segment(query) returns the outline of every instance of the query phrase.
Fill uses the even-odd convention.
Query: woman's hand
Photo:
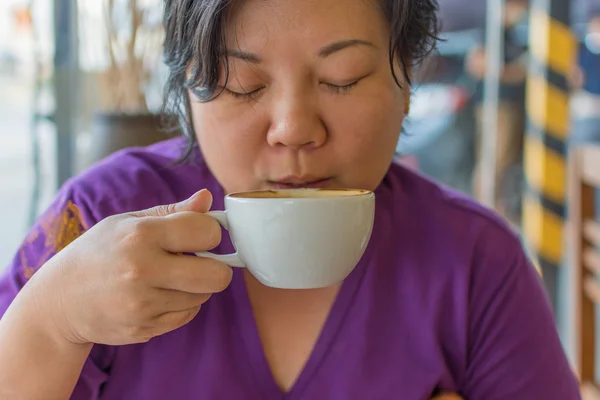
[[[205,189],[182,203],[157,207],[141,212],[118,215],[103,220],[63,250],[35,275],[27,286],[48,326],[57,329],[66,340],[75,344],[94,343],[113,345],[122,345],[142,342],[176,329],[192,320],[212,294],[222,291],[229,285],[232,275],[231,267],[214,260],[181,254],[210,250],[217,246],[221,239],[221,229],[216,221],[205,214],[210,208],[213,198]]]
[[[582,399],[585,400],[600,400],[600,390],[594,385],[590,383],[586,383],[582,385],[582,391],[581,389]]]
[[[468,53],[466,58],[465,63],[466,72],[476,80],[483,80],[485,76],[487,68],[485,49],[482,47],[475,47]]]

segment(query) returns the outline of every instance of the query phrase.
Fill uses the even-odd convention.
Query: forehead
[[[362,39],[374,42],[382,41],[386,44],[389,38],[389,25],[379,7],[378,0],[242,0],[236,4],[229,14],[226,26],[226,38],[228,47],[232,48],[247,47],[268,49],[269,47],[281,45],[286,46],[301,45],[308,43],[318,46],[339,40]]]

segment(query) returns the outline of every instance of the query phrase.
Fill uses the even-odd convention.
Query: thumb
[[[195,212],[204,213],[209,211],[212,205],[212,194],[206,189],[202,189],[187,199],[181,202],[170,204],[157,206],[134,213],[133,215],[137,217],[162,216],[166,216],[180,212],[190,211]]]

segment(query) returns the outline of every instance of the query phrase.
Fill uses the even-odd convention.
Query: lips
[[[324,188],[328,186],[331,181],[331,178],[324,178],[302,177],[288,177],[280,180],[273,181],[269,181],[269,184],[275,188],[280,189],[310,188]]]

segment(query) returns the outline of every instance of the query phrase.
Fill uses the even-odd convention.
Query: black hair
[[[199,87],[203,90],[196,94],[200,101],[208,102],[218,96],[217,91],[221,64],[227,69],[224,29],[227,15],[234,4],[234,0],[164,0],[164,26],[165,30],[164,49],[164,61],[168,69],[168,76],[165,84],[163,109],[164,115],[175,116],[180,129],[188,139],[187,156],[191,153],[195,145],[195,137],[191,120],[190,101],[186,89]],[[409,70],[419,64],[434,49],[438,40],[438,0],[372,0],[378,3],[390,26],[389,57],[390,67],[397,85],[402,86],[395,73],[394,64],[398,61],[406,83],[411,86]]]

